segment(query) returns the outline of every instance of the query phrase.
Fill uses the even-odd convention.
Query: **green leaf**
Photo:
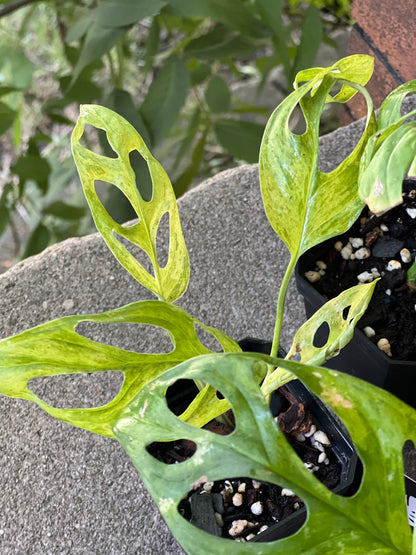
[[[101,57],[111,49],[125,33],[128,29],[125,27],[119,27],[109,28],[103,27],[94,21],[88,28],[79,58],[73,72],[72,77],[71,86],[76,82],[82,70],[92,62]]]
[[[231,98],[231,94],[228,86],[224,79],[216,75],[210,79],[207,88],[205,92],[205,99],[211,112],[214,113],[219,113],[228,112],[230,108]]]
[[[190,72],[190,82],[191,86],[195,86],[203,83],[208,76],[211,75],[211,68],[208,64],[200,63],[196,60],[190,60],[188,63],[188,68]]]
[[[258,48],[258,44],[254,41],[246,38],[224,27],[217,27],[203,35],[189,42],[184,51],[187,56],[193,58],[209,62],[220,60],[229,57],[237,57],[248,56],[254,53]]]
[[[144,71],[146,75],[152,68],[154,64],[154,58],[157,53],[159,44],[160,34],[160,26],[158,20],[158,18],[154,17],[147,36],[145,46],[145,53],[144,57],[145,65]]]
[[[225,351],[240,351],[239,346],[220,331],[204,325],[176,306],[159,301],[142,301],[97,315],[69,316],[43,324],[13,337],[0,341],[0,394],[29,400],[34,402],[51,415],[65,422],[109,437],[113,436],[111,423],[129,403],[145,384],[164,373],[168,369],[191,357],[211,352],[199,341],[194,325],[200,326],[219,341]],[[56,408],[46,403],[34,394],[28,386],[29,380],[38,377],[114,370],[123,372],[124,380],[120,391],[110,403],[100,407],[77,409]],[[173,344],[171,352],[159,354],[139,353],[128,351],[93,341],[78,334],[74,329],[82,322],[93,322],[102,324],[117,323],[128,323],[145,324],[167,330]],[[225,410],[226,402],[217,400],[216,416]]]
[[[140,113],[148,128],[151,134],[153,145],[159,143],[165,136],[175,122],[181,109],[185,102],[188,93],[189,85],[189,75],[185,64],[180,59],[175,56],[171,56],[165,62],[156,80],[152,83],[140,108]]]
[[[11,109],[6,103],[0,102],[0,135],[6,132],[13,124],[17,115],[16,111]]]
[[[366,202],[373,213],[379,214],[401,203],[402,199],[402,186],[404,177],[411,165],[416,163],[416,122],[412,121],[402,125],[394,130],[381,144],[376,151],[376,145],[379,141],[378,133],[370,139],[360,164],[359,189],[360,197]]]
[[[28,257],[39,253],[45,249],[49,244],[51,237],[49,229],[42,223],[39,223],[30,236],[25,245],[24,251],[20,259],[24,259]]]
[[[378,128],[382,130],[395,124],[401,120],[401,109],[404,98],[409,94],[416,94],[416,80],[412,80],[398,87],[389,94],[384,100],[380,108],[378,116]],[[404,118],[408,118],[412,114],[407,114]]]
[[[251,553],[297,555],[371,554],[408,555],[411,547],[411,533],[407,518],[403,474],[402,447],[406,440],[416,441],[416,411],[386,392],[356,378],[326,369],[257,354],[242,353],[238,354],[214,354],[188,360],[147,385],[114,424],[114,434],[129,454],[171,530],[189,555],[222,555]],[[264,372],[266,361],[273,366],[280,366],[297,376],[337,412],[347,426],[364,466],[363,482],[353,497],[342,497],[331,492],[308,470],[287,441],[274,420],[257,384],[259,373]],[[245,476],[287,487],[301,497],[307,507],[308,519],[297,533],[276,543],[238,543],[210,535],[192,525],[179,514],[178,505],[199,480],[213,481],[238,476]],[[167,408],[164,392],[176,379],[202,380],[222,393],[231,405],[236,421],[236,428],[230,435],[221,436],[181,421]],[[195,456],[180,464],[167,465],[150,456],[145,447],[156,441],[186,439],[197,443]]]
[[[339,354],[340,350],[349,343],[353,336],[355,325],[364,313],[371,299],[377,280],[370,283],[357,285],[346,290],[326,303],[305,323],[299,328],[294,337],[292,346],[287,355],[288,360],[292,358],[296,353],[300,353],[301,362],[319,365],[323,364],[331,358]],[[326,344],[320,347],[313,346],[315,333],[323,323],[328,324],[328,338]]]
[[[357,184],[359,161],[366,142],[375,129],[375,120],[371,100],[365,90],[360,85],[345,81],[342,71],[334,75],[330,67],[326,76],[319,75],[320,84],[317,89],[315,79],[299,87],[280,104],[269,120],[263,138],[260,154],[259,166],[261,190],[266,213],[273,228],[287,246],[294,260],[311,247],[331,237],[345,232],[357,218],[364,205],[358,196]],[[365,129],[361,138],[353,151],[336,169],[329,173],[320,172],[318,165],[319,123],[327,96],[338,78],[351,87],[355,87],[365,94],[368,108],[368,114]],[[295,108],[300,105],[306,122],[306,132],[301,135],[292,133],[289,128],[289,120]],[[308,93],[314,89],[314,95],[309,98]]]
[[[167,0],[140,0],[140,3],[136,0],[102,0],[100,4],[92,12],[93,20],[103,27],[110,28],[128,26],[144,19],[155,15],[167,4]]]
[[[106,107],[114,111],[128,121],[139,133],[146,144],[150,144],[150,137],[146,126],[139,112],[138,108],[136,108],[133,98],[127,91],[114,88],[106,100]]]
[[[169,0],[169,12],[180,17],[187,18],[209,18],[216,22],[222,23],[231,28],[238,30],[242,35],[257,37],[264,36],[264,30],[248,8],[239,0],[228,0],[225,2],[222,0],[192,0],[192,3],[187,0]]]
[[[42,210],[43,214],[47,215],[48,214],[60,218],[64,220],[77,220],[85,215],[85,207],[70,205],[62,201],[55,201],[47,206]]]
[[[219,143],[236,158],[244,160],[250,163],[255,163],[258,159],[261,141],[264,129],[264,126],[256,123],[241,120],[227,119],[215,120],[214,126],[214,130]]]
[[[25,90],[30,88],[32,84],[33,70],[33,64],[21,51],[14,47],[9,45],[4,44],[0,46],[0,81],[2,86],[13,87],[21,90]]]
[[[33,180],[37,185],[43,194],[45,194],[48,188],[48,180],[51,169],[47,160],[39,155],[31,154],[26,155],[21,155],[13,166],[11,166],[11,169],[19,178],[21,189],[28,180]]]
[[[73,154],[93,217],[97,227],[113,254],[132,276],[162,299],[173,301],[181,296],[185,292],[189,279],[189,259],[181,229],[175,195],[168,177],[160,164],[153,157],[140,136],[134,128],[120,116],[106,108],[98,106],[82,106],[80,115],[72,137],[72,146]],[[95,188],[95,180],[106,181],[114,185],[127,197],[139,218],[138,222],[128,227],[124,227],[115,222],[106,211],[98,197]],[[94,153],[79,144],[86,125],[91,125],[106,132],[109,143],[118,158],[108,158]],[[153,193],[150,201],[145,201],[138,191],[133,170],[130,164],[129,153],[136,150],[146,160],[153,185]],[[157,231],[162,217],[166,212],[169,216],[169,259],[163,267],[159,264],[156,246]],[[150,274],[118,239],[117,235],[142,249],[148,255],[155,275]]]
[[[0,236],[4,233],[11,220],[11,212],[14,208],[14,203],[12,199],[10,202],[10,198],[13,194],[13,183],[7,183],[3,186],[0,198]]]
[[[310,4],[306,12],[302,30],[301,40],[299,46],[297,47],[295,59],[293,63],[292,72],[290,82],[292,82],[297,73],[302,70],[311,66],[314,62],[320,45],[322,41],[322,24],[319,10],[312,4]]]
[[[416,173],[416,123],[412,121],[405,122],[416,115],[416,109],[401,117],[402,103],[407,94],[416,93],[416,79],[400,86],[387,96],[380,108],[378,123],[378,131],[369,140],[360,163],[359,190],[360,195],[374,213],[380,213],[402,203],[402,181],[407,172],[413,177]]]
[[[271,28],[273,32],[273,36],[277,51],[281,58],[284,69],[287,82],[290,83],[291,64],[288,49],[288,43],[289,43],[287,30],[283,23],[282,0],[256,0],[255,4],[262,20],[264,24]]]
[[[178,198],[185,193],[191,183],[196,176],[201,163],[203,159],[204,150],[208,131],[207,128],[203,133],[200,138],[196,144],[194,149],[192,153],[191,162],[189,166],[181,175],[175,182],[173,185],[176,197]]]
[[[191,147],[192,143],[196,136],[198,132],[201,119],[202,112],[199,104],[192,113],[188,124],[185,131],[185,136],[181,144],[179,149],[173,166],[173,170],[176,170],[184,156],[188,154]]]

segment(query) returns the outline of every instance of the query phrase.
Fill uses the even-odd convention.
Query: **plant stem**
[[[282,281],[278,296],[275,326],[272,346],[270,355],[276,358],[278,351],[280,340],[284,313],[284,309],[287,292],[288,287],[293,270],[296,263],[296,258],[291,257],[290,261],[287,268]]]

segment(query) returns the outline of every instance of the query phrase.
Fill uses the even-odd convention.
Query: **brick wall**
[[[402,83],[416,78],[416,0],[353,0],[352,15],[356,22],[351,32],[347,54],[368,54],[373,56],[375,60],[375,66],[374,73],[367,87],[377,109],[388,93]],[[340,118],[341,125],[346,125],[366,114],[365,100],[358,93],[348,104],[343,107]]]

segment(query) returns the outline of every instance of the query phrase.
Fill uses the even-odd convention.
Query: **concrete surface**
[[[5,555],[20,554],[41,555],[86,555],[179,554],[183,552],[171,535],[127,456],[117,442],[99,437],[54,420],[35,406],[27,402],[1,397],[0,402],[0,554]],[[192,271],[189,289],[179,304],[206,324],[218,327],[236,339],[249,335],[269,339],[272,334],[276,297],[288,256],[286,249],[270,228],[262,208],[256,164],[225,172],[203,184],[183,197],[179,204],[184,233],[190,254]],[[81,239],[71,239],[48,249],[41,254],[19,264],[0,277],[0,299],[1,337],[5,337],[64,314],[100,312],[149,297],[146,291],[118,265],[99,236],[95,234]],[[362,125],[357,123],[335,132],[322,139],[321,168],[327,171],[336,165],[356,141]],[[100,385],[86,377],[54,383],[47,391],[51,402],[63,389],[68,388],[70,403],[95,395]],[[135,337],[118,329],[95,329],[94,338],[128,348],[140,348],[155,341],[154,335]],[[302,302],[292,285],[288,297],[285,328],[282,343],[287,347],[295,330],[305,319]],[[113,396],[117,390],[117,375],[109,387]]]

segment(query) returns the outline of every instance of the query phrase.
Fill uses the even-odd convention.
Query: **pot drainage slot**
[[[244,478],[233,478],[198,484],[197,488],[189,492],[186,498],[182,500],[178,507],[179,513],[187,520],[197,527],[216,536],[241,542],[254,541],[274,541],[292,535],[300,529],[306,520],[306,511],[303,500],[292,491],[271,483],[243,477]]]

